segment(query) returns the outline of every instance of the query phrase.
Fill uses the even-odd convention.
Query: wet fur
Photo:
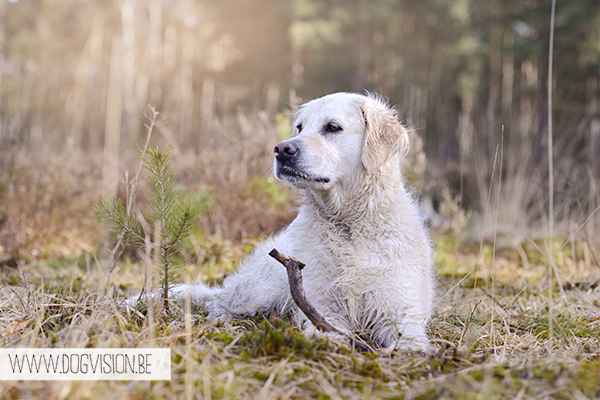
[[[219,287],[209,287],[202,283],[195,285],[181,285],[173,288],[173,293],[182,296],[188,292],[194,300],[204,303],[210,318],[229,319],[236,316],[276,310],[283,315],[296,311],[307,334],[317,333],[311,323],[296,307],[291,297],[285,269],[267,254],[274,248],[307,264],[303,271],[304,287],[309,301],[332,324],[343,332],[367,337],[388,349],[426,350],[430,347],[426,329],[434,298],[434,274],[430,241],[416,202],[405,187],[400,168],[401,158],[408,152],[409,144],[406,128],[399,120],[397,113],[377,96],[346,93],[336,93],[309,102],[299,108],[293,118],[293,136],[289,141],[299,150],[293,161],[283,163],[275,160],[274,170],[278,178],[296,188],[303,198],[297,218],[283,231],[259,244],[250,257]],[[330,132],[326,129],[332,121],[341,127],[340,131]]]

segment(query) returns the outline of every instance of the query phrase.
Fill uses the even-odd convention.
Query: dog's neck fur
[[[320,191],[309,189],[304,190],[303,204],[325,220],[338,225],[342,225],[351,230],[367,224],[380,223],[388,218],[392,219],[396,217],[395,206],[403,196],[408,196],[404,187],[402,176],[398,163],[391,162],[381,168],[375,176],[370,172],[362,168],[356,179],[343,181],[327,190]],[[352,196],[341,196],[341,193],[353,193]]]

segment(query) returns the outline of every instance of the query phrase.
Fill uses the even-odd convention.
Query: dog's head
[[[292,123],[293,137],[276,145],[274,166],[276,177],[299,188],[307,188],[327,190],[339,183],[358,179],[365,172],[373,176],[378,176],[383,168],[391,162],[397,154],[404,155],[408,152],[409,142],[406,129],[399,120],[397,113],[378,97],[347,93],[335,93],[309,102],[301,106],[295,115]]]

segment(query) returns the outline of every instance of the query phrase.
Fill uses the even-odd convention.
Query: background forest
[[[267,345],[252,332],[273,329],[253,322],[223,331],[201,322],[189,347],[196,353],[198,376],[184,381],[180,373],[169,386],[137,387],[140,399],[151,393],[177,397],[184,392],[206,398],[311,396],[368,398],[371,390],[385,396],[488,394],[489,398],[538,396],[591,398],[600,395],[598,370],[599,300],[598,222],[600,157],[600,3],[596,0],[556,0],[552,88],[553,158],[556,282],[547,282],[549,201],[548,146],[548,71],[551,0],[0,0],[0,308],[4,346],[35,344],[39,346],[144,346],[149,324],[142,317],[126,323],[110,303],[141,288],[140,255],[129,248],[108,285],[108,255],[115,238],[93,216],[91,209],[101,194],[127,200],[154,108],[159,114],[150,143],[171,150],[177,189],[201,201],[201,219],[182,251],[189,277],[218,282],[251,248],[256,239],[277,231],[294,217],[296,196],[270,176],[273,146],[288,135],[290,110],[305,101],[337,91],[376,92],[388,99],[411,126],[411,154],[404,170],[427,215],[436,244],[442,306],[433,321],[432,338],[446,351],[432,361],[356,358],[332,351],[327,362],[315,355],[308,360],[256,350]],[[15,398],[64,390],[42,385],[0,385],[0,395]],[[178,347],[177,332],[188,332],[181,315],[150,334],[166,337],[164,345]],[[69,398],[89,398],[106,389],[72,385]],[[560,362],[526,365],[526,360],[557,357],[555,349],[561,348]],[[79,306],[95,296],[102,318]],[[142,189],[133,209],[137,214],[148,206]],[[545,299],[549,284],[559,300],[553,305]],[[555,337],[551,309],[555,307],[557,342],[541,341]],[[107,326],[92,332],[87,329],[94,319]],[[346,370],[345,378],[332,378],[331,370]],[[519,368],[503,358],[512,351]],[[116,398],[134,386],[130,384],[115,391]],[[264,365],[253,364],[252,358],[266,356]],[[494,357],[496,347],[504,346],[501,360]],[[51,315],[46,303],[61,303]],[[450,371],[455,378],[438,378]]]
[[[180,154],[203,161],[198,183],[241,181],[268,173],[271,146],[286,132],[285,111],[303,101],[337,91],[376,91],[394,103],[423,143],[412,144],[415,152],[424,151],[427,158],[423,189],[438,210],[444,196],[458,197],[460,206],[477,214],[485,209],[497,146],[503,146],[503,189],[500,202],[501,228],[512,233],[539,225],[547,207],[547,85],[550,9],[548,1],[503,1],[433,0],[277,1],[273,0],[173,1],[166,0],[74,1],[27,0],[1,2],[0,137],[5,188],[13,177],[6,175],[15,152],[24,151],[35,161],[42,156],[59,155],[63,160],[83,153],[86,160],[101,162],[104,193],[117,193],[117,185],[145,138],[144,111],[152,104],[164,117],[158,140]],[[600,147],[600,4],[587,0],[568,0],[557,4],[554,68],[554,126],[557,220],[568,221],[573,212],[587,214],[598,204],[595,182],[600,166],[596,161]],[[10,195],[4,188],[0,196]]]

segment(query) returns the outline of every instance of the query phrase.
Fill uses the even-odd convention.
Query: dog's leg
[[[290,292],[285,268],[267,255],[274,246],[286,247],[281,234],[260,243],[249,258],[243,262],[235,273],[225,279],[218,292],[206,302],[206,308],[209,313],[208,318],[215,319],[226,319],[232,316],[252,314],[259,312],[267,312],[274,310],[282,314],[288,314],[293,304]]]
[[[408,316],[402,312],[402,317],[399,316],[388,323],[383,327],[376,334],[384,347],[389,350],[416,351],[431,352],[432,348],[429,341],[424,323],[420,322],[424,319],[418,316]]]
[[[259,244],[251,256],[242,264],[235,273],[225,279],[222,286],[210,287],[201,282],[194,285],[183,284],[170,287],[170,294],[174,300],[183,300],[188,294],[193,302],[203,304],[209,314],[207,318],[212,319],[228,320],[237,315],[252,314],[258,311],[266,312],[274,309],[283,314],[290,310],[293,304],[287,282],[287,277],[285,269],[269,256],[268,252],[275,246],[279,244],[280,248],[288,248],[282,244],[283,233]],[[128,306],[133,306],[144,297],[135,296],[129,298],[125,301]],[[143,296],[159,297],[161,293],[157,291]]]
[[[267,312],[273,309],[282,314],[288,313],[293,303],[287,287],[285,273],[276,268],[253,264],[243,266],[231,276],[225,279],[223,286],[219,288],[219,292],[206,303],[206,308],[209,312],[208,319],[226,319],[232,316],[253,314],[257,312]]]

